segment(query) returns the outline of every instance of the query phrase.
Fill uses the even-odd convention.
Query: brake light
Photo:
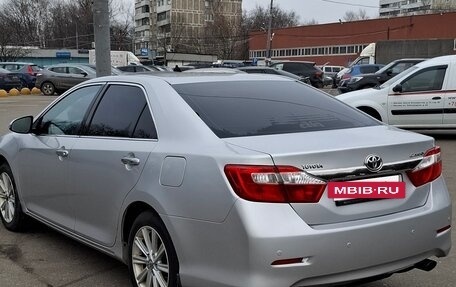
[[[34,75],[34,71],[32,67],[31,66],[27,66],[27,73],[31,75]]]
[[[441,153],[440,147],[436,146],[425,153],[424,157],[420,163],[411,171],[407,173],[409,178],[414,185],[418,187],[430,182],[431,182],[440,176],[442,172],[442,168]]]
[[[225,165],[225,173],[235,193],[242,198],[250,201],[261,202],[286,203],[315,203],[319,201],[326,187],[326,182],[312,176],[295,167],[289,166],[267,166],[245,165]]]

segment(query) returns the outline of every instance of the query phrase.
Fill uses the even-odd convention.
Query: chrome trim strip
[[[404,161],[385,163],[380,171],[376,172],[372,172],[368,170],[365,166],[360,166],[344,168],[337,169],[312,171],[305,170],[305,172],[309,174],[327,181],[342,180],[353,180],[374,177],[390,175],[399,173],[403,171],[411,170],[419,164],[423,158],[422,157]]]

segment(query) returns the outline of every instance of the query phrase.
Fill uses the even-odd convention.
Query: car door
[[[446,83],[444,84],[445,88],[444,94],[445,98],[444,109],[444,114],[443,125],[451,125],[454,127],[456,124],[456,64],[452,63],[448,70],[449,75],[446,80]]]
[[[77,67],[68,67],[68,82],[69,88],[70,88],[80,83],[89,79],[89,73]]]
[[[52,67],[48,69],[52,72],[48,77],[49,79],[54,85],[57,90],[65,90],[69,89],[69,87],[67,83],[68,82],[68,78],[67,67],[65,66],[60,66],[56,67]]]
[[[74,228],[74,222],[72,208],[72,198],[71,193],[67,186],[69,168],[68,161],[71,156],[71,149],[78,136],[88,108],[101,88],[101,85],[91,85],[75,90],[60,100],[41,115],[34,123],[34,134],[20,135],[18,158],[19,178],[22,198],[27,210],[40,217],[71,230]]]
[[[439,65],[425,68],[418,70],[397,84],[393,84],[389,89],[388,102],[388,119],[389,124],[403,126],[414,126],[441,125],[443,121],[444,93],[442,90],[447,71],[447,65]]]
[[[84,135],[78,139],[72,149],[70,168],[69,188],[74,196],[73,205],[75,209],[75,230],[89,239],[105,246],[112,246],[115,242],[118,218],[123,200],[136,184],[150,153],[155,147],[157,143],[156,133],[144,90],[138,86],[122,84],[112,84],[107,89],[98,104]]]

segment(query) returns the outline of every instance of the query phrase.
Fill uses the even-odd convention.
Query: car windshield
[[[294,81],[239,81],[234,86],[233,82],[219,82],[180,84],[173,85],[173,87],[216,135],[221,138],[280,134],[352,128],[379,125],[373,119],[345,105],[327,94],[315,90],[304,84]]]
[[[381,89],[386,88],[390,86],[400,78],[405,77],[408,75],[409,75],[419,68],[415,65],[400,73],[387,81],[381,85],[376,88]]]

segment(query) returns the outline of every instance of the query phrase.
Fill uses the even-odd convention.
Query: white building
[[[379,13],[380,17],[403,16],[416,14],[429,13],[436,13],[440,11],[443,11],[456,8],[456,0],[404,0],[400,1],[396,0],[380,0],[380,8]]]
[[[218,17],[223,16],[225,20],[235,26],[240,24],[242,13],[242,0],[135,0],[135,54],[152,58],[156,55],[162,55],[168,52],[174,52],[177,46],[180,52],[189,53],[201,53],[201,48],[199,51],[197,46],[201,47],[201,41],[207,37],[205,29],[214,21],[214,17]]]

